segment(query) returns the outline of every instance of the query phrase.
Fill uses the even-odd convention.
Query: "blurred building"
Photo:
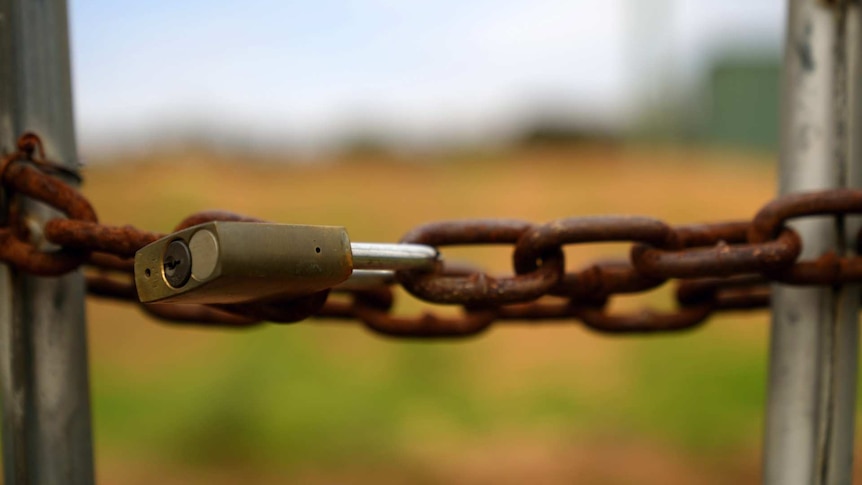
[[[750,57],[734,55],[727,55],[718,58],[709,69],[703,92],[704,94],[703,106],[708,107],[705,113],[702,137],[707,143],[750,148],[774,150],[778,148],[780,82],[781,66],[779,58],[766,56],[758,57]]]

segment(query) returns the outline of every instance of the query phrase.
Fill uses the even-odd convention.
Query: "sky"
[[[779,53],[784,29],[784,0],[290,0],[149,0],[70,0],[74,94],[78,134],[84,149],[150,143],[158,137],[199,133],[243,139],[262,144],[315,147],[355,132],[382,133],[412,143],[469,142],[506,135],[537,112],[549,112],[603,126],[624,127],[646,97],[660,102],[666,81],[695,83],[711,55],[724,51],[766,50]]]

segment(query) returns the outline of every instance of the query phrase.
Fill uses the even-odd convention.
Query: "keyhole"
[[[169,286],[176,288],[180,288],[188,282],[191,276],[192,260],[191,253],[187,244],[181,240],[175,240],[169,244],[163,257],[163,266],[165,279]]]
[[[175,260],[169,256],[166,260],[164,264],[166,272],[167,273],[171,273],[175,270],[177,266],[181,264],[181,261],[177,260]]]

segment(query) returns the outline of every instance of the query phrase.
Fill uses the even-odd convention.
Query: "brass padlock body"
[[[139,299],[143,302],[210,303],[236,303],[306,295],[334,286],[346,280],[352,272],[352,255],[348,236],[344,227],[235,222],[209,222],[171,234],[139,250],[135,256],[135,278]],[[180,287],[172,287],[165,273],[186,268],[173,258],[186,253],[175,249],[184,245],[191,257],[191,274]],[[166,264],[166,254],[171,243],[179,240],[172,249]],[[175,283],[184,279],[171,278]]]

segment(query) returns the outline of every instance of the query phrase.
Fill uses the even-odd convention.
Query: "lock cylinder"
[[[175,239],[168,244],[164,255],[162,264],[165,281],[173,288],[180,288],[187,283],[192,274],[192,258],[189,246],[182,239]]]

